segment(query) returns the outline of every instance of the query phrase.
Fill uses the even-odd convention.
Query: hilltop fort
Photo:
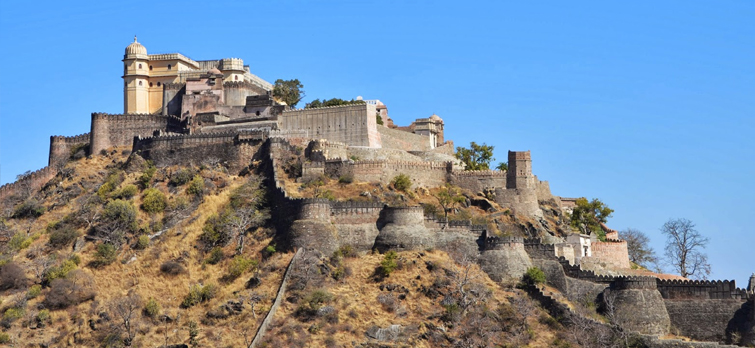
[[[58,175],[75,154],[85,150],[87,156],[102,156],[116,149],[152,162],[156,167],[218,165],[235,174],[248,172],[253,163],[267,179],[277,242],[288,248],[311,248],[329,254],[347,245],[360,252],[401,250],[452,249],[477,262],[492,279],[504,283],[517,281],[530,267],[537,266],[545,272],[548,284],[573,299],[584,295],[596,301],[610,295],[624,329],[650,335],[666,335],[672,331],[698,340],[723,341],[735,336],[753,340],[753,283],[746,289],[737,288],[734,281],[693,281],[631,268],[626,241],[620,240],[617,232],[605,227],[606,239],[575,232],[564,221],[576,200],[552,194],[548,183],[534,175],[531,151],[508,151],[508,170],[468,171],[454,156],[454,144],[444,136],[446,124],[438,115],[417,118],[409,125],[397,127],[389,117],[387,106],[376,100],[335,107],[295,109],[274,98],[273,85],[253,74],[243,60],[236,58],[196,61],[178,53],[150,54],[135,38],[123,55],[124,109],[123,114],[92,113],[90,132],[76,136],[51,136],[48,166],[0,188],[0,199],[7,199],[28,188],[38,190]],[[451,184],[472,195],[465,204],[483,207],[492,218],[513,216],[523,228],[516,235],[467,221],[446,221],[426,214],[422,206],[402,205],[375,199],[335,200],[295,192],[289,188],[324,177],[343,178],[386,186],[400,173],[409,177],[414,188],[432,189]],[[542,301],[551,301],[550,296],[539,292]],[[377,114],[387,122],[378,125]]]

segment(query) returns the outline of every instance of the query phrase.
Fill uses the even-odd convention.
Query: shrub
[[[104,222],[118,224],[134,231],[137,227],[137,213],[133,204],[129,201],[115,199],[117,200],[112,200],[107,203],[103,212],[102,219]]]
[[[166,274],[171,275],[176,275],[181,274],[186,272],[186,269],[179,262],[173,261],[165,261],[160,267],[160,271]]]
[[[204,180],[200,175],[195,175],[189,184],[186,190],[186,194],[192,195],[198,198],[202,197],[205,189]]]
[[[217,295],[218,289],[216,285],[212,284],[208,284],[204,286],[197,284],[198,285],[191,286],[189,292],[182,302],[181,306],[184,308],[188,308],[203,302],[209,301]]]
[[[43,275],[43,284],[49,284],[56,279],[64,278],[68,276],[69,272],[74,271],[77,267],[76,263],[72,260],[65,260],[61,265],[48,268]]]
[[[111,244],[107,243],[102,243],[97,246],[94,259],[90,264],[95,268],[104,266],[109,265],[115,261],[117,257],[117,250],[115,246]]]
[[[206,263],[213,265],[217,264],[218,263],[223,260],[224,256],[223,248],[219,247],[214,247],[211,251],[209,256],[206,261]]]
[[[41,203],[34,199],[27,199],[15,207],[14,211],[12,215],[13,218],[36,218],[42,215],[46,211],[45,207],[41,205]]]
[[[0,344],[3,344],[10,343],[10,338],[9,334],[4,332],[0,332]]]
[[[522,280],[524,284],[529,285],[536,285],[544,283],[546,281],[546,277],[543,271],[537,267],[530,267],[524,275]]]
[[[2,325],[7,328],[11,326],[13,322],[23,317],[25,310],[21,308],[12,307],[7,309],[4,313],[2,317]]]
[[[143,235],[139,237],[136,244],[136,249],[140,250],[144,250],[145,249],[149,246],[150,242],[149,236],[145,235]]]
[[[275,244],[269,244],[264,250],[265,254],[268,256],[272,255],[273,254],[277,251],[276,248]]]
[[[69,258],[69,260],[73,262],[76,266],[80,265],[81,259],[79,255],[75,254],[71,254],[71,255]]]
[[[153,319],[159,314],[161,310],[161,306],[160,305],[154,298],[150,298],[146,304],[143,310],[144,315]]]
[[[245,257],[241,255],[238,255],[232,260],[230,264],[228,269],[228,273],[225,278],[229,281],[235,280],[244,273],[249,270],[257,266],[257,261]]]
[[[135,196],[138,190],[136,186],[130,184],[125,186],[119,190],[114,191],[110,196],[114,199],[123,199],[127,200],[130,199]]]
[[[396,190],[405,192],[409,190],[411,188],[412,184],[411,180],[409,176],[404,174],[400,174],[398,175],[392,179],[391,183],[394,187]]]
[[[315,290],[302,299],[295,313],[298,317],[302,317],[306,319],[316,315],[318,309],[327,304],[333,299],[333,295],[325,290],[319,289]]]
[[[23,232],[17,232],[8,242],[8,246],[11,250],[18,251],[29,247],[33,241],[33,239],[29,237]]]
[[[140,187],[144,189],[149,187],[150,184],[153,177],[156,172],[157,168],[153,165],[152,165],[151,161],[148,161],[148,166],[138,179],[138,183]]]
[[[193,172],[188,169],[184,168],[172,174],[169,181],[169,185],[174,186],[181,186],[186,184],[191,181],[194,176]]]
[[[26,297],[28,299],[32,299],[38,297],[41,293],[42,288],[40,284],[36,284],[32,286],[31,286],[27,292]]]
[[[50,289],[45,298],[44,302],[45,306],[51,309],[62,309],[94,298],[95,294],[92,288],[92,280],[90,276],[81,270],[75,270],[69,273],[68,277],[53,280],[50,285]]]
[[[141,208],[145,211],[152,214],[159,213],[163,212],[167,205],[167,200],[164,194],[157,189],[151,188],[145,190],[143,195]]]
[[[395,251],[388,251],[384,256],[382,260],[378,269],[380,276],[387,277],[399,266],[396,261],[397,255]]]
[[[206,221],[199,239],[205,246],[207,248],[224,245],[228,243],[230,239],[230,234],[226,226],[232,215],[226,209],[222,215],[212,214]]]
[[[111,171],[106,178],[104,183],[97,189],[97,194],[100,198],[104,199],[117,187],[123,182],[124,176],[124,171]]]
[[[347,173],[349,174],[345,174],[339,177],[338,182],[341,184],[349,184],[353,183],[354,179],[353,174]]]
[[[61,225],[59,223],[50,233],[48,243],[54,248],[59,249],[63,247],[70,246],[79,236],[79,232],[71,226],[66,224]]]
[[[27,280],[24,269],[18,264],[12,261],[3,265],[0,269],[0,290],[14,289],[18,289],[23,288],[27,285]]]

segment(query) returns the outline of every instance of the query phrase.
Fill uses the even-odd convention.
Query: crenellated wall
[[[129,146],[133,145],[134,137],[138,136],[145,137],[151,136],[157,131],[170,131],[178,127],[181,122],[179,118],[173,116],[142,114],[118,114],[92,113],[91,120],[91,131],[90,154],[98,154],[103,150],[116,146]]]
[[[224,95],[224,104],[231,106],[245,106],[247,97],[251,96],[267,94],[267,91],[260,87],[249,82],[243,81],[229,81],[223,83]]]
[[[11,197],[19,195],[26,195],[39,190],[58,173],[58,169],[50,166],[46,166],[25,176],[16,182],[10,183],[0,186],[0,200],[4,200]],[[28,197],[25,196],[20,198],[24,199]]]
[[[452,166],[452,162],[417,162],[395,161],[354,161],[340,160],[328,160],[324,162],[311,162],[303,164],[303,176],[305,180],[323,174],[336,178],[345,175],[352,175],[355,181],[372,182],[377,182],[388,185],[397,175],[402,174],[408,175],[412,181],[412,187],[439,187],[446,183],[447,174]]]
[[[90,133],[85,133],[80,135],[67,137],[68,136],[50,136],[50,149],[48,161],[48,166],[57,167],[66,163],[73,154],[71,153],[72,149],[82,146],[88,145],[90,141]]]
[[[484,249],[479,258],[481,268],[495,281],[509,283],[518,282],[521,278],[532,265],[532,261],[525,250],[524,239],[519,237],[502,237],[488,236],[487,232],[483,232],[484,244]]]
[[[497,187],[506,188],[507,171],[487,170],[482,170],[480,171],[453,171],[448,177],[448,181],[453,184],[474,193],[483,192],[484,189]]]
[[[665,299],[735,299],[740,300],[749,298],[751,295],[744,289],[737,288],[734,280],[713,281],[707,280],[699,280],[659,279],[657,287]]]

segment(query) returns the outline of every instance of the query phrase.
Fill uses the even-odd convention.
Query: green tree
[[[362,104],[366,103],[362,100],[356,100],[352,99],[350,100],[346,100],[338,98],[331,98],[333,99],[322,100],[316,99],[311,102],[306,104],[304,108],[314,108],[336,106],[347,105]]]
[[[489,168],[490,162],[496,160],[493,157],[493,152],[494,146],[485,144],[479,145],[475,142],[470,142],[470,148],[458,147],[456,149],[456,158],[462,161],[466,166],[465,170],[488,170]]]
[[[448,212],[457,204],[465,201],[465,197],[461,193],[459,188],[448,183],[445,187],[441,188],[438,192],[434,197],[436,198],[443,209],[444,213],[444,217],[447,222],[448,220]]]
[[[500,162],[496,167],[497,170],[504,171],[508,171],[508,163],[506,162]]]
[[[571,216],[571,226],[579,228],[581,232],[586,234],[595,232],[600,240],[605,240],[605,233],[599,224],[605,223],[614,211],[597,198],[595,198],[590,201],[583,197],[576,200],[576,206],[573,210]]]
[[[291,107],[295,107],[298,103],[305,95],[303,88],[303,84],[297,79],[288,80],[276,79],[273,90],[273,96],[284,102]]]

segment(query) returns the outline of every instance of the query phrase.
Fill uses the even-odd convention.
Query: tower
[[[532,163],[530,151],[508,151],[508,163],[507,182],[506,187],[509,189],[517,189],[534,188],[534,178],[532,174]]]
[[[149,113],[149,61],[146,48],[138,42],[135,35],[133,43],[126,47],[123,61],[124,65],[124,113]]]

